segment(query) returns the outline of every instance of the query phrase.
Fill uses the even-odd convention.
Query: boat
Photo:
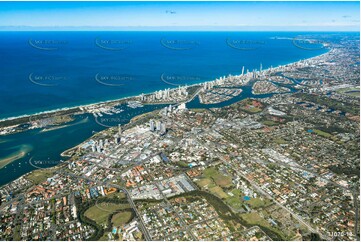
[[[129,101],[127,106],[134,109],[134,108],[143,107],[144,106],[141,102],[137,101]]]

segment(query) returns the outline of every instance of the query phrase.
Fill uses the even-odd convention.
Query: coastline
[[[97,132],[92,135],[77,145],[68,149],[64,150],[60,155],[62,157],[69,158],[73,155],[68,153],[72,152],[77,149],[83,145],[88,141],[89,141],[98,135],[99,135],[99,132]],[[128,126],[140,119],[142,119],[141,118],[153,113],[155,111],[150,111],[152,112],[148,112],[142,113],[132,118],[128,123],[124,124],[124,126]],[[110,127],[105,129],[106,130],[108,130],[112,128],[117,128],[115,127]],[[100,132],[102,132],[101,130]]]
[[[74,114],[78,108],[80,112],[82,108],[92,107],[90,106],[109,104],[126,102],[138,97],[143,94],[145,95],[151,95],[160,90],[155,90],[157,91],[153,91],[145,93],[141,93],[137,95],[129,96],[113,99],[102,101],[87,104],[64,107],[55,109],[48,110],[27,114],[17,116],[13,116],[4,118],[0,118],[0,128],[4,122],[11,121],[15,121],[21,119],[32,117],[45,115],[57,113],[68,112],[73,111]],[[275,69],[298,63],[305,60],[311,60],[315,58],[321,57],[329,53],[333,48],[325,49],[329,50],[327,52],[322,54],[311,57],[306,59],[302,59],[298,61],[292,62],[274,67],[262,70],[263,73],[271,69]],[[212,82],[215,80],[210,81],[202,82],[189,85],[185,84],[186,85],[180,85],[179,87],[185,87],[185,86],[190,87],[200,86],[205,83]],[[145,103],[142,105],[166,104],[173,103],[171,102],[166,102],[162,103]],[[228,74],[234,76],[241,76],[238,74]],[[174,88],[170,88],[170,90],[174,90],[178,88],[178,86]]]
[[[59,114],[71,112],[74,114],[85,111],[81,109],[85,107],[90,107],[96,105],[113,104],[118,104],[126,102],[138,97],[142,94],[138,94],[140,95],[131,96],[118,99],[103,101],[100,102],[72,107],[66,107],[59,109],[46,111],[35,114],[30,114],[14,117],[4,119],[0,119],[0,127],[2,127],[2,124],[7,121],[15,121],[13,120],[28,118],[34,116],[38,116],[52,114]],[[302,61],[309,61],[316,58],[322,58],[322,56],[329,54],[334,48],[326,48],[327,52],[309,58],[303,59],[274,67],[268,68],[261,71],[264,72],[271,70],[276,70],[280,68],[289,66],[298,63]],[[75,149],[81,146],[85,142],[98,134],[96,133],[84,140],[80,143],[73,147],[63,151],[60,155],[63,157],[72,157],[66,155],[66,153]],[[6,185],[31,173],[36,170],[33,170],[22,175],[16,178],[11,181],[0,186],[1,187]],[[201,87],[205,83],[212,82],[216,80],[211,81],[203,82],[190,85],[187,85],[187,87],[192,87],[196,86]],[[161,103],[144,103],[144,105],[156,105]],[[154,92],[144,93],[144,95],[149,95],[153,94],[158,91],[152,91]],[[142,113],[132,118],[134,119],[145,114],[146,113]],[[241,76],[240,74],[233,75],[229,74],[232,76]],[[170,88],[170,90],[177,89],[178,87]],[[129,123],[125,124],[126,125],[131,124],[131,120]],[[47,168],[43,168],[39,170],[49,169]],[[189,102],[191,99],[189,99],[185,102]],[[193,99],[196,95],[192,96]],[[258,70],[257,73],[261,73]],[[171,103],[170,101],[166,103]],[[108,128],[104,130],[108,130]],[[55,167],[59,165],[55,165]]]

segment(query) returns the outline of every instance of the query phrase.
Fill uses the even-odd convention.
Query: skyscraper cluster
[[[154,121],[155,120],[150,120],[149,125],[149,130],[152,132],[159,132],[160,135],[164,135],[165,134],[167,130],[166,131],[166,127],[165,123],[158,120]]]

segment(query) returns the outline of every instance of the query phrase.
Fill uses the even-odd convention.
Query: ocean
[[[173,87],[177,85],[193,84],[213,80],[218,77],[230,74],[240,74],[244,65],[245,70],[260,69],[261,63],[263,69],[293,62],[321,54],[327,51],[319,45],[312,49],[301,48],[293,42],[306,33],[277,32],[0,32],[0,54],[1,58],[0,73],[0,119],[10,117],[67,107],[75,106],[116,99]]]
[[[62,108],[88,104],[147,93],[167,88],[173,88],[179,85],[188,85],[208,81],[231,74],[241,74],[243,65],[247,70],[274,67],[319,55],[327,52],[320,42],[310,46],[301,40],[302,36],[310,33],[274,32],[0,32],[0,54],[1,58],[0,73],[0,119]],[[34,169],[38,166],[45,167],[55,165],[61,159],[60,153],[80,143],[95,133],[107,128],[98,124],[92,115],[77,116],[73,122],[59,129],[44,132],[41,128],[24,132],[0,137],[0,160],[13,159],[13,162],[0,169],[0,185],[5,184]],[[131,117],[160,108],[165,105],[147,105],[142,108],[131,109],[124,106],[120,123],[125,124]],[[197,99],[189,103],[189,107],[219,107],[252,96],[250,86],[238,97],[219,105],[201,105]],[[34,166],[30,159],[44,162]]]

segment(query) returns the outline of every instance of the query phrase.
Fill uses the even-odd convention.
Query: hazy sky
[[[27,26],[40,28],[53,29],[68,27],[76,29],[89,29],[85,27],[103,27],[131,29],[222,29],[226,26],[231,29],[272,30],[359,30],[359,2],[0,2],[0,29],[19,29],[23,29]]]

